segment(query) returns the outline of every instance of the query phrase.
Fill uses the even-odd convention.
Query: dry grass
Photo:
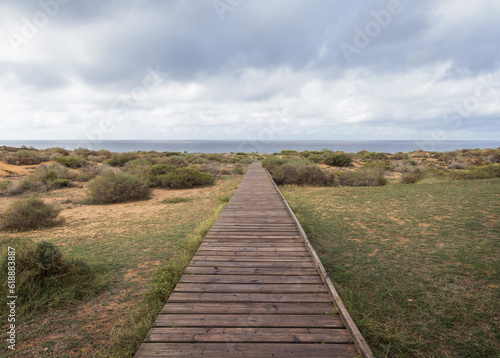
[[[103,206],[81,204],[86,195],[87,182],[75,187],[34,194],[39,198],[61,209],[60,217],[65,218],[65,224],[57,227],[21,233],[2,232],[2,240],[14,238],[28,238],[36,242],[45,240],[61,246],[63,253],[91,264],[104,266],[115,277],[112,286],[89,301],[73,306],[47,312],[29,320],[25,319],[19,323],[17,351],[7,357],[83,357],[106,356],[112,329],[130,314],[130,307],[141,301],[149,285],[152,273],[171,258],[179,254],[186,239],[200,223],[210,218],[220,203],[219,198],[231,195],[241,180],[241,176],[220,177],[212,187],[184,190],[153,189],[151,199],[144,201]],[[29,195],[25,194],[17,197],[0,197],[0,207],[2,211],[11,202]],[[16,166],[23,169],[22,175],[28,174],[29,168]],[[6,327],[2,318],[2,331]],[[170,199],[177,203],[169,203]]]

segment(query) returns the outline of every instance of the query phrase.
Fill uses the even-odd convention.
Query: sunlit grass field
[[[500,179],[492,179],[411,185],[396,184],[383,187],[365,188],[329,188],[285,186],[281,189],[298,216],[349,311],[377,357],[498,357],[500,353],[499,325],[500,299]]]

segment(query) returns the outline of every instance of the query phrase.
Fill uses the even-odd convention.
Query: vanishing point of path
[[[135,357],[156,357],[160,356],[179,357],[341,357],[372,356],[371,352],[344,307],[298,222],[267,173],[259,163],[253,163],[242,182],[207,234],[148,335]]]

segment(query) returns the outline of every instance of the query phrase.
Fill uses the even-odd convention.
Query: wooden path
[[[181,357],[201,356],[208,357],[372,357],[371,352],[341,302],[298,222],[267,173],[259,163],[254,163],[227,205],[214,223],[135,357],[156,357],[160,356]]]

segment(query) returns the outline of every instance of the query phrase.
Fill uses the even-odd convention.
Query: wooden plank
[[[253,314],[307,314],[312,314],[317,315],[330,314],[334,313],[332,304],[328,302],[307,303],[307,304],[292,302],[280,302],[282,303],[270,302],[266,303],[260,302],[234,302],[230,304],[219,302],[184,302],[178,303],[174,302],[170,302],[164,306],[161,312],[163,314]]]
[[[205,267],[201,266],[197,267],[192,266],[188,266],[184,274],[202,274],[225,275],[247,275],[251,274],[266,275],[280,275],[305,276],[314,275],[318,273],[316,268],[313,269],[309,268],[289,268],[285,267],[271,268],[249,268],[221,267],[216,266],[212,267]]]
[[[218,255],[220,256],[212,255],[208,255],[198,254],[193,257],[193,260],[197,260],[226,261],[238,262],[259,261],[281,261],[302,262],[307,261],[312,262],[312,259],[308,257],[296,256],[281,256],[260,255],[256,256],[256,255],[251,256],[247,255],[243,256],[237,255],[239,256]]]
[[[195,315],[191,314],[178,314],[174,315],[160,314],[153,327],[237,327],[241,328],[248,327],[288,327],[311,328],[345,328],[344,324],[338,315],[277,315],[255,314],[199,314]]]
[[[196,292],[219,293],[323,293],[328,291],[323,284],[257,284],[221,284],[207,283],[203,284],[199,283],[178,283],[176,287],[176,292]]]
[[[227,328],[184,327],[182,328],[158,327],[153,327],[144,342],[166,343],[171,342],[183,343],[208,342],[216,343],[239,342],[268,343],[327,343],[348,344],[353,343],[347,329],[313,328]]]
[[[302,284],[307,283],[314,284],[323,283],[319,275],[309,276],[273,276],[251,275],[183,275],[179,282],[182,283],[245,283],[268,284]]]
[[[147,343],[142,345],[136,355],[137,358],[152,357],[215,357],[219,358],[234,357],[256,358],[269,357],[277,358],[306,357],[322,358],[323,357],[352,358],[356,357],[357,352],[355,346],[351,344],[308,344],[286,343],[264,343],[260,344],[250,343]]]
[[[315,269],[314,262],[291,262],[285,261],[269,262],[265,261],[261,262],[257,261],[249,262],[242,262],[220,261],[209,261],[205,260],[199,261],[195,261],[193,260],[190,266],[195,267],[212,267],[216,268],[223,267],[246,268],[306,268]]]
[[[325,293],[262,293],[191,293],[178,292],[174,290],[167,303],[172,302],[252,302],[272,302],[276,303],[285,302],[299,302],[303,303],[318,302],[331,302],[330,296]]]

